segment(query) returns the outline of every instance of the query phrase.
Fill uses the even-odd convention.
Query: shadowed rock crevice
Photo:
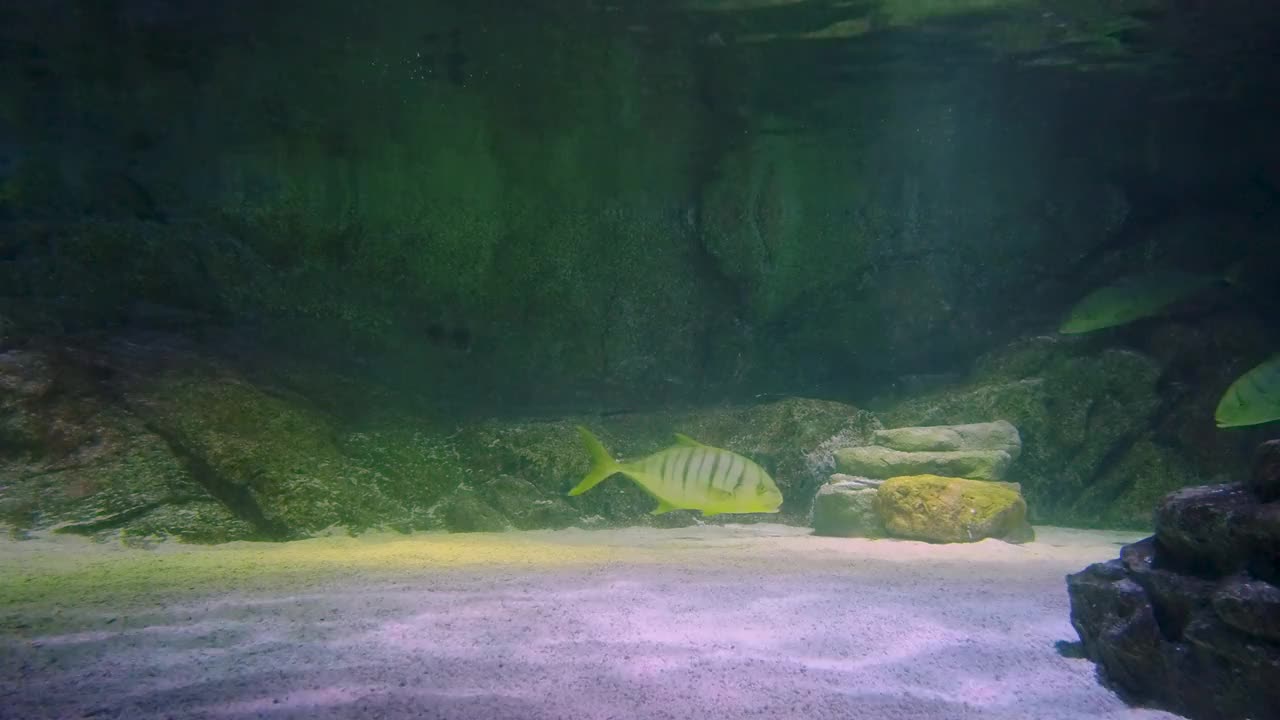
[[[257,535],[247,539],[285,540],[297,537],[297,533],[279,522],[268,518],[258,505],[249,489],[244,486],[219,475],[207,461],[183,445],[175,433],[167,432],[154,422],[144,421],[144,426],[162,440],[194,480],[206,490],[209,495],[254,529]]]

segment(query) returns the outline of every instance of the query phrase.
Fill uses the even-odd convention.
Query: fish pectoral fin
[[[661,515],[677,509],[675,506],[665,501],[659,501],[659,505],[655,509],[651,511],[650,515]]]
[[[707,489],[708,496],[715,501],[725,502],[733,499],[732,493],[721,489],[712,487]]]
[[[686,435],[679,433],[675,433],[676,444],[680,446],[693,447],[708,447]]]

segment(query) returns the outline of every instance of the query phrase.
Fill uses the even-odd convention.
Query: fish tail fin
[[[588,430],[584,427],[578,425],[577,430],[592,460],[592,466],[589,472],[574,488],[569,491],[568,495],[575,496],[586,492],[607,478],[621,470],[620,464],[612,458],[599,440]]]

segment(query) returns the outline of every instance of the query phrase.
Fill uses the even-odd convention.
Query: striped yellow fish
[[[622,463],[613,459],[597,438],[584,427],[578,426],[578,431],[592,459],[593,465],[586,477],[567,494],[575,496],[585,492],[612,475],[620,473],[632,479],[660,502],[651,514],[657,515],[678,509],[697,509],[707,517],[725,513],[777,513],[783,500],[781,493],[772,479],[761,467],[749,459],[729,451],[705,445],[681,434],[676,434],[677,444],[634,462]]]

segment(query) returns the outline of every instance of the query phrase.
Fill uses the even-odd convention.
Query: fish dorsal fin
[[[708,447],[686,435],[679,433],[675,433],[676,444],[680,446],[693,447]]]

